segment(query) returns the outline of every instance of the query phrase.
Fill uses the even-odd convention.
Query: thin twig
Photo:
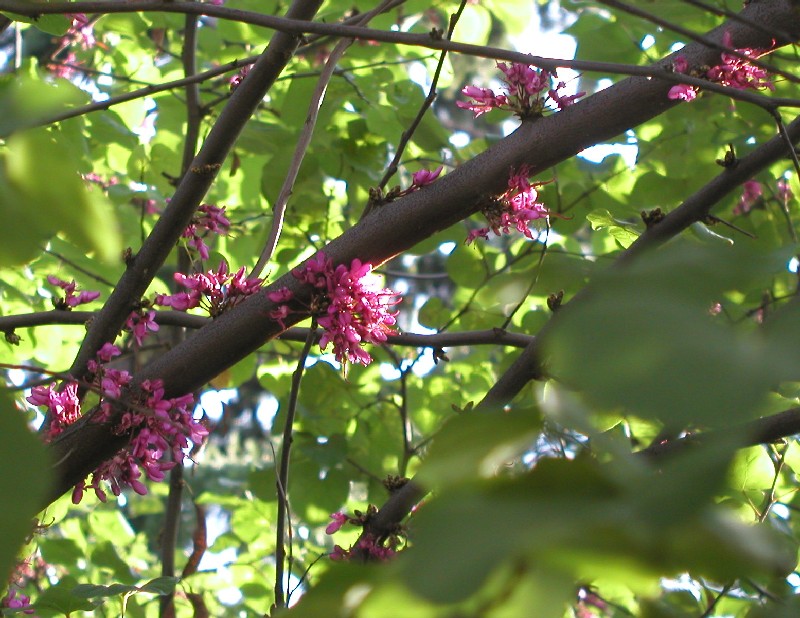
[[[304,158],[311,141],[321,106],[329,83],[339,61],[355,39],[346,38],[339,41],[329,56],[321,73],[310,101],[307,116],[297,144],[286,176],[273,208],[273,221],[263,248],[258,260],[249,277],[259,277],[264,268],[271,259],[277,246],[282,229],[287,205]],[[387,6],[394,4],[396,0],[385,0],[378,7],[360,16],[357,25],[367,24],[372,18],[386,10]]]
[[[789,155],[793,163],[796,172],[800,178],[800,161],[798,158],[797,152],[788,133],[779,110],[775,109],[770,111],[776,123],[780,135],[783,139],[787,147]],[[786,219],[789,232],[793,242],[798,243],[798,238],[797,233],[791,219],[791,215],[786,200],[778,200],[782,211]]]
[[[293,438],[293,425],[295,416],[300,385],[304,371],[307,358],[314,341],[314,336],[316,332],[316,320],[312,318],[312,325],[310,329],[293,374],[283,434],[283,438],[278,472],[277,489],[280,500],[277,517],[276,528],[276,545],[275,558],[276,576],[274,592],[275,596],[275,606],[280,609],[286,606],[284,590],[284,564],[286,557],[285,539],[287,522],[291,526],[288,490],[290,455]]]
[[[381,190],[385,188],[388,182],[397,171],[398,165],[407,146],[426,113],[433,103],[437,95],[437,87],[447,51],[443,50],[440,55],[431,83],[428,94],[410,125],[402,134],[394,156],[378,185]],[[449,26],[446,39],[451,40],[455,27],[465,8],[467,0],[462,0],[458,10],[450,16]]]

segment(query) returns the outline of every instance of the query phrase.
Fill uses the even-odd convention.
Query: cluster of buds
[[[542,116],[549,101],[560,110],[569,106],[586,93],[582,92],[571,95],[564,95],[560,91],[566,88],[566,83],[558,80],[557,74],[543,69],[538,69],[522,63],[513,63],[509,64],[498,62],[497,66],[504,75],[505,94],[498,94],[489,89],[472,86],[465,86],[461,92],[472,100],[468,102],[456,102],[457,107],[471,110],[476,118],[493,109],[502,109],[514,112],[521,119],[532,118]]]
[[[770,80],[769,75],[765,70],[755,66],[738,55],[722,52],[721,57],[721,63],[697,75],[721,85],[741,90],[760,90],[766,88],[774,91],[774,85]],[[668,93],[668,98],[675,100],[692,101],[697,97],[699,87],[683,84],[672,86]],[[673,60],[673,70],[677,73],[686,74],[689,70],[688,62],[684,56],[680,55]],[[748,58],[756,59],[765,54],[769,50],[759,50],[748,48],[734,49],[740,54]],[[725,47],[733,49],[732,37],[728,31],[723,36],[722,43]]]
[[[538,201],[538,193],[537,188],[546,183],[533,183],[529,182],[530,171],[528,167],[523,164],[517,172],[511,171],[508,182],[508,188],[502,195],[490,199],[481,210],[488,222],[488,226],[470,231],[466,240],[466,244],[470,244],[478,238],[488,239],[490,231],[498,236],[510,233],[512,226],[528,238],[534,238],[534,234],[529,225],[531,221],[542,221],[547,222],[549,217],[562,217],[551,211],[543,204]]]
[[[336,360],[346,369],[348,362],[368,365],[373,358],[361,347],[366,343],[383,343],[393,331],[397,313],[390,312],[390,307],[398,303],[397,294],[392,290],[381,287],[377,278],[371,275],[372,265],[354,258],[349,267],[342,264],[335,267],[323,252],[319,252],[304,268],[293,270],[293,276],[313,288],[313,297],[310,304],[298,312],[287,305],[295,296],[287,287],[268,294],[270,300],[281,305],[270,313],[270,317],[277,320],[285,328],[284,319],[291,313],[311,313],[325,332],[320,341],[320,347],[323,351],[332,342]]]

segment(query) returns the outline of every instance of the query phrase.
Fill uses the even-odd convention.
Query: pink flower
[[[672,100],[681,100],[689,102],[693,100],[697,97],[697,88],[693,86],[683,84],[679,84],[670,88],[668,94],[668,98]]]
[[[458,107],[472,110],[476,117],[492,109],[499,108],[507,109],[523,119],[542,115],[548,100],[552,101],[559,110],[572,104],[586,92],[582,92],[567,96],[557,92],[567,86],[564,82],[558,81],[554,87],[550,87],[557,77],[556,73],[534,68],[522,63],[506,63],[498,62],[497,67],[505,75],[506,94],[496,94],[491,90],[467,85],[461,92],[474,101],[470,102],[457,102]]]
[[[751,64],[748,60],[724,51],[721,55],[721,63],[707,70],[705,76],[709,80],[731,88],[759,90],[765,88],[774,91],[774,86],[768,73],[764,70]],[[671,87],[668,93],[668,99],[690,101],[696,98],[698,90],[696,86],[680,85]],[[680,73],[687,73],[689,69],[688,63],[684,56],[677,56],[673,62],[673,71]],[[740,54],[748,58],[758,58],[768,50],[759,50],[748,48],[735,49]],[[725,47],[733,48],[732,38],[730,32],[724,32],[722,43]]]
[[[150,311],[142,312],[135,311],[131,313],[125,323],[125,327],[132,332],[137,345],[141,347],[144,339],[149,333],[158,331],[160,327],[155,321],[155,311],[151,310]]]
[[[191,410],[195,400],[191,394],[176,398],[165,399],[163,386],[160,381],[144,381],[140,386],[144,399],[144,407],[148,411],[128,410],[124,412],[116,429],[118,433],[136,432],[128,447],[100,466],[92,473],[90,484],[85,480],[76,485],[72,497],[74,503],[80,503],[86,488],[94,489],[96,496],[104,503],[107,498],[101,484],[106,482],[116,497],[126,486],[142,496],[148,491],[141,479],[145,478],[155,482],[163,481],[166,473],[184,458],[184,450],[195,444],[201,444],[208,434],[208,430],[198,421],[194,419]],[[105,371],[108,379],[110,370]]]
[[[219,207],[207,204],[202,204],[198,209],[199,214],[194,216],[192,221],[183,232],[182,237],[188,239],[187,245],[197,250],[202,260],[207,260],[209,257],[209,249],[203,240],[208,233],[212,233],[220,235],[225,235],[229,232],[230,222],[225,215],[225,207]]]
[[[749,89],[758,90],[764,88],[774,91],[774,85],[770,80],[769,75],[765,70],[751,64],[746,60],[724,51],[721,55],[722,63],[708,70],[707,77],[711,80],[736,89]],[[748,48],[743,48],[735,50],[747,57],[757,58],[767,52]],[[732,38],[730,32],[725,32],[722,42],[725,47],[733,48]]]
[[[733,209],[733,213],[738,215],[747,213],[758,203],[762,196],[763,190],[761,183],[755,180],[748,180],[743,185],[743,192],[738,203]]]
[[[350,552],[338,545],[335,545],[333,551],[329,554],[330,560],[338,562],[343,561],[347,561],[350,556]]]
[[[329,523],[325,530],[325,533],[331,535],[338,531],[349,520],[348,516],[341,512],[331,513],[330,517],[333,521]]]
[[[335,357],[346,368],[349,361],[367,365],[373,358],[361,347],[367,343],[380,343],[386,341],[388,335],[393,333],[396,313],[391,313],[389,308],[398,302],[396,293],[389,289],[381,288],[377,279],[371,275],[372,265],[354,258],[349,267],[341,264],[334,268],[323,252],[319,252],[316,256],[308,261],[304,267],[293,271],[293,276],[314,289],[315,293],[308,310],[318,316],[318,323],[325,331],[320,340],[320,348],[324,350],[332,343]],[[279,321],[284,326],[283,320],[291,313],[298,312],[284,304],[271,311],[270,317]],[[275,302],[283,302],[282,298],[290,299],[290,291],[285,288],[269,294],[269,298]]]
[[[230,79],[229,83],[231,92],[237,89],[242,82],[248,74],[251,68],[251,65],[248,65],[241,68],[239,72]]]
[[[97,353],[98,359],[102,362],[109,362],[113,358],[121,354],[121,350],[116,346],[111,343],[107,342],[100,349]]]
[[[64,290],[65,294],[64,299],[54,300],[54,305],[56,309],[63,310],[68,310],[82,304],[88,303],[94,301],[100,296],[100,292],[94,291],[81,291],[76,297],[75,292],[77,287],[74,280],[68,283],[52,275],[48,275],[47,280],[50,284],[59,287]]]
[[[0,607],[5,607],[11,609],[19,609],[28,607],[30,604],[30,597],[15,589],[10,589],[7,595],[2,600]],[[22,613],[29,615],[34,613],[34,609],[24,609]]]
[[[412,176],[412,180],[413,186],[418,188],[429,185],[435,181],[443,170],[443,166],[440,165],[437,169],[432,172],[424,169],[415,172]]]
[[[64,428],[78,420],[81,415],[81,405],[77,394],[78,384],[73,382],[68,384],[60,391],[55,383],[45,386],[36,386],[31,389],[31,394],[26,399],[31,405],[47,407],[50,418],[50,424],[44,440],[48,441],[63,432]]]
[[[673,63],[673,71],[679,73],[687,73],[689,66],[686,57],[682,55],[679,55],[674,58]]]
[[[156,295],[155,304],[163,306],[169,306],[181,311],[202,305],[212,317],[216,317],[259,289],[264,280],[257,278],[246,278],[244,266],[235,273],[230,274],[226,263],[222,261],[216,271],[210,270],[205,273],[198,273],[188,276],[181,273],[175,273],[174,278],[177,283],[190,291],[171,295]]]
[[[456,101],[456,105],[463,109],[469,109],[474,113],[476,118],[491,110],[508,104],[507,98],[503,95],[495,95],[491,89],[486,89],[473,86],[465,86],[461,92],[466,96],[474,100],[471,102]]]
[[[509,177],[507,191],[493,200],[481,210],[489,223],[488,227],[478,229],[470,231],[465,242],[469,244],[480,238],[488,239],[490,230],[496,235],[508,234],[513,227],[529,239],[534,238],[534,234],[528,225],[532,221],[560,216],[548,210],[546,206],[538,201],[538,193],[537,188],[545,183],[530,183],[528,179],[530,172],[529,168],[523,165],[516,173],[512,172]]]
[[[76,40],[80,43],[83,49],[90,49],[96,45],[96,41],[93,30],[93,26],[85,14],[81,13],[69,14],[67,16],[72,18],[72,24],[65,36],[65,38]]]

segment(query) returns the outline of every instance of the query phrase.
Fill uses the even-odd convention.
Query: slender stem
[[[382,190],[397,171],[399,162],[407,146],[426,113],[436,98],[437,92],[437,86],[447,52],[443,50],[439,58],[431,83],[428,94],[419,109],[416,116],[407,130],[403,132],[394,156],[378,185]],[[455,14],[451,15],[446,39],[451,40],[456,25],[466,5],[467,0],[463,0]]]
[[[175,577],[175,553],[181,521],[184,467],[181,455],[181,461],[175,461],[175,466],[170,470],[169,491],[166,508],[161,558],[162,562],[162,576]],[[198,86],[196,82],[185,85],[185,101],[187,120],[183,154],[181,168],[181,179],[187,174],[195,155],[199,134],[201,115]],[[196,57],[198,18],[193,15],[185,15],[182,61],[185,77],[192,77],[196,72]],[[175,618],[175,592],[173,590],[160,597],[159,608],[160,618]],[[180,251],[177,257],[178,272],[187,272],[190,266],[190,261],[186,252]],[[171,339],[173,344],[177,345],[184,339],[185,331],[181,329],[174,329]]]
[[[293,425],[295,416],[300,385],[309,353],[314,342],[317,325],[314,317],[292,378],[291,389],[287,409],[286,421],[284,426],[282,446],[278,471],[277,488],[279,504],[276,527],[276,549],[275,554],[276,576],[274,592],[275,596],[275,607],[282,608],[286,606],[284,587],[284,563],[286,559],[286,549],[285,545],[286,527],[291,525],[291,517],[288,494],[290,455],[293,438]],[[286,583],[288,589],[288,577]]]
[[[282,229],[286,208],[304,158],[311,141],[321,106],[329,83],[341,58],[354,41],[351,37],[339,41],[329,56],[321,73],[310,101],[306,119],[302,131],[295,148],[289,168],[273,208],[273,221],[263,248],[258,260],[249,277],[258,277],[274,254]],[[385,11],[389,5],[395,4],[397,0],[384,0],[378,7],[360,16],[357,25],[364,25],[377,15]]]

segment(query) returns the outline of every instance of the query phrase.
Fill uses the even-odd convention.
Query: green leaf
[[[0,529],[3,533],[0,537],[0,573],[4,579],[10,574],[27,535],[32,532],[33,519],[40,508],[52,482],[52,473],[45,448],[26,425],[25,417],[6,394],[0,394],[0,469],[5,471],[0,477],[0,495],[4,496],[4,504],[0,512]]]

